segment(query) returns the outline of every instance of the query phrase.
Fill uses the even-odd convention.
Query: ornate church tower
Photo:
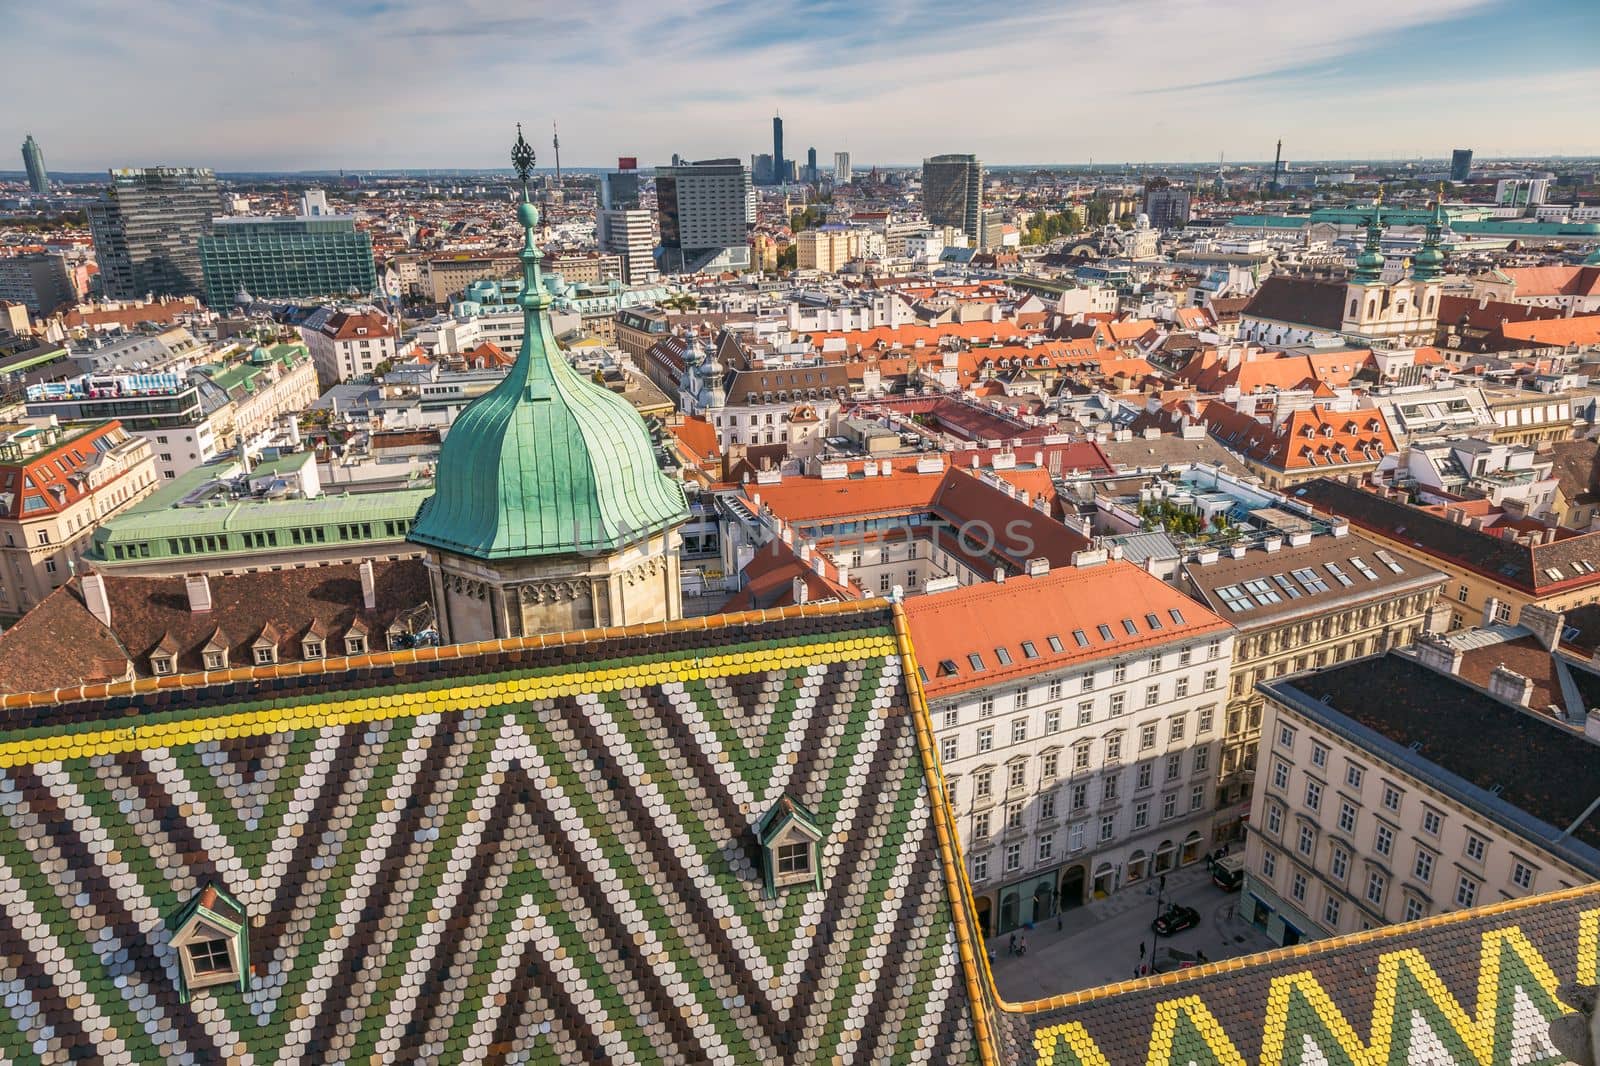
[[[1341,332],[1364,336],[1381,317],[1388,295],[1380,279],[1386,262],[1381,250],[1382,216],[1382,191],[1380,190],[1373,204],[1373,211],[1368,220],[1365,246],[1356,259],[1356,266],[1347,283]]]
[[[1434,202],[1432,214],[1426,227],[1423,243],[1412,263],[1413,300],[1422,317],[1420,328],[1431,339],[1437,325],[1445,257],[1441,247],[1443,231],[1449,221],[1443,210],[1443,187],[1441,183],[1438,197]]]
[[[435,493],[420,508],[408,539],[424,547],[434,604],[445,641],[457,643],[598,626],[669,620],[682,617],[676,529],[688,518],[683,488],[660,471],[644,420],[625,399],[573,371],[555,343],[534,233],[540,219],[527,187],[535,156],[519,129],[512,157],[523,191],[517,214],[524,231],[522,290],[518,298],[526,331],[515,363],[501,383],[462,411],[446,436],[437,468]]]

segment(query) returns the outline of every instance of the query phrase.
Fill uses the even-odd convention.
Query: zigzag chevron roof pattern
[[[1560,1066],[1568,1061],[1551,1040],[1550,1023],[1570,1012],[1559,994],[1564,984],[1595,985],[1600,964],[1600,884],[1463,911],[1030,1003],[1007,1004],[1002,1036],[1006,1061],[1051,1066],[1394,1066],[1458,1064],[1462,1066]]]
[[[785,613],[775,622],[734,621],[696,634],[611,636],[430,662],[414,657],[320,674],[302,670],[210,687],[134,686],[97,701],[47,708],[12,701],[0,722],[0,1047],[9,1062],[373,1062],[974,1062],[979,1053],[946,880],[915,713],[889,610],[865,610]],[[168,919],[209,882],[234,895],[248,914],[249,988],[201,988],[182,1004]],[[752,826],[784,792],[809,806],[824,834],[821,883],[764,899]]]

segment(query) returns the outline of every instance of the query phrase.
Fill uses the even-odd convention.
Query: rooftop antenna
[[[1281,156],[1282,142],[1280,138],[1277,142],[1271,191],[1275,194],[1280,190],[1280,179],[1282,167]]]
[[[556,123],[552,121],[553,137],[553,143],[555,167],[555,179],[556,187],[560,188],[562,184],[559,151],[559,136]]]

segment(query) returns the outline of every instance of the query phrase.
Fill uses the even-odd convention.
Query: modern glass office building
[[[210,169],[159,167],[118,169],[110,171],[111,182],[101,199],[88,206],[103,294],[112,299],[135,299],[148,295],[197,295],[201,287],[201,270],[196,248],[196,239],[211,232],[214,218],[223,213],[216,177]]]
[[[335,216],[284,218],[217,218],[212,234],[198,239],[206,303],[216,310],[232,306],[241,290],[262,298],[298,298],[371,294],[376,281],[370,236],[357,231],[351,218]]]

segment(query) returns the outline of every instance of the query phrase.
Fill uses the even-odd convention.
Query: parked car
[[[1200,913],[1193,908],[1173,903],[1152,923],[1153,932],[1159,936],[1169,936],[1198,925],[1200,921]]]
[[[1242,855],[1226,855],[1213,860],[1211,867],[1212,880],[1216,886],[1226,891],[1238,891],[1242,886],[1244,878],[1244,864]]]

